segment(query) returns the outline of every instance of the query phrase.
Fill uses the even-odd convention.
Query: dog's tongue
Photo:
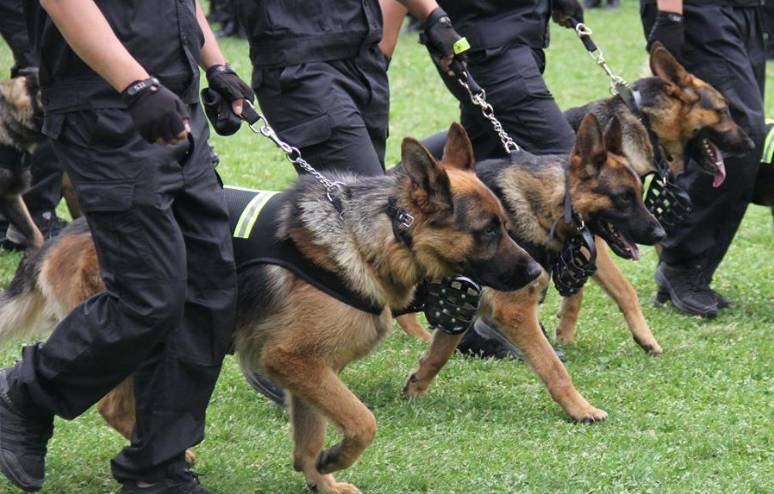
[[[726,170],[724,161],[722,153],[718,147],[713,143],[709,141],[709,145],[711,146],[716,157],[715,166],[716,167],[713,180],[713,187],[716,188],[723,184],[726,178]]]
[[[636,261],[640,260],[640,253],[637,245],[631,242],[622,235],[621,238],[631,256],[632,260]]]

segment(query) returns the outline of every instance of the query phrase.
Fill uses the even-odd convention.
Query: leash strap
[[[241,116],[247,122],[250,129],[255,133],[263,136],[269,139],[280,149],[284,152],[287,158],[295,167],[312,176],[325,188],[327,198],[334,206],[339,213],[342,213],[343,206],[339,194],[343,185],[341,182],[330,180],[324,176],[305,160],[303,158],[299,149],[281,140],[274,130],[263,115],[257,111],[249,101],[245,100],[245,105]]]
[[[611,93],[620,93],[620,89],[628,86],[624,79],[616,75],[605,59],[603,51],[597,46],[591,37],[593,32],[586,24],[579,22],[573,18],[569,20],[590,56],[598,66],[602,68],[610,80],[610,87]]]

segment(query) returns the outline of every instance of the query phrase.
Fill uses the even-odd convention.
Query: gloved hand
[[[420,42],[427,46],[433,58],[443,71],[452,77],[460,75],[454,72],[459,71],[465,64],[466,58],[464,54],[469,48],[467,42],[454,28],[449,17],[444,10],[439,7],[430,13],[425,21],[423,32],[420,36]]]
[[[578,23],[584,23],[584,10],[580,3],[576,0],[553,0],[552,19],[558,24],[564,27],[570,28],[574,28],[574,24],[570,21],[573,19]]]
[[[648,50],[650,50],[654,42],[659,41],[679,60],[685,41],[685,36],[684,19],[682,15],[677,13],[662,11],[658,11],[655,22],[648,36],[647,43]]]
[[[151,143],[176,144],[186,137],[190,129],[188,122],[190,118],[186,107],[179,97],[167,89],[154,77],[132,83],[121,93],[137,130],[144,139]]]
[[[253,90],[247,84],[241,80],[234,70],[227,64],[222,64],[209,67],[206,72],[206,76],[208,83],[210,89],[218,92],[223,99],[232,104],[232,107],[237,115],[241,115],[242,111],[242,105],[241,100],[247,100],[252,103],[255,97]]]

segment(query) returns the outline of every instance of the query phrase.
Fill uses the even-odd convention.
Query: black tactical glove
[[[467,40],[457,33],[452,25],[451,20],[444,10],[439,7],[430,13],[425,21],[423,33],[420,34],[420,42],[426,45],[435,61],[445,73],[451,76],[460,76],[456,72],[460,71],[466,60],[464,53],[469,47]]]
[[[576,0],[553,0],[552,17],[555,22],[563,27],[574,28],[573,20],[577,23],[584,23],[584,10],[580,3]]]
[[[252,103],[255,97],[253,90],[247,84],[241,80],[234,70],[227,64],[210,66],[206,72],[206,76],[208,83],[209,89],[216,91],[227,101],[231,103],[237,100],[244,99]]]
[[[658,41],[679,60],[685,40],[684,18],[681,14],[663,11],[658,11],[655,22],[649,34],[647,41],[647,48],[650,50],[654,42]]]
[[[187,125],[186,121],[190,118],[185,105],[178,96],[166,89],[155,77],[135,82],[130,85],[121,93],[125,103],[139,133],[145,140],[151,143],[161,142],[166,143],[174,142],[180,139],[179,135],[186,130]]]

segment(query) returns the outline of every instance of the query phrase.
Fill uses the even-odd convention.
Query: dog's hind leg
[[[583,298],[583,287],[576,294],[571,296],[562,298],[559,315],[559,323],[556,330],[556,339],[562,343],[575,344],[575,339],[576,327]]]
[[[44,237],[33,220],[21,196],[22,195],[12,195],[0,199],[0,212],[5,216],[6,220],[23,234],[29,246],[35,249],[39,249],[44,244]]]
[[[431,333],[421,326],[415,313],[409,313],[396,317],[395,319],[407,335],[415,337],[426,342],[430,342],[433,338]]]
[[[321,362],[276,348],[264,349],[263,365],[268,375],[305,403],[316,408],[337,426],[344,436],[341,442],[319,453],[316,464],[317,470],[324,475],[353,465],[373,439],[376,432],[376,421],[373,414],[346,386],[339,378],[332,368]],[[348,492],[332,490],[331,492]]]
[[[635,342],[647,352],[652,355],[662,354],[662,349],[652,333],[644,317],[636,291],[620,271],[611,258],[606,245],[601,239],[597,239],[597,271],[593,278],[616,303],[626,319]]]
[[[506,335],[524,354],[527,361],[547,387],[552,397],[565,411],[573,419],[580,422],[593,422],[607,419],[607,412],[592,406],[576,389],[566,369],[541,331],[538,320],[537,307],[543,284],[538,281],[526,288],[513,292],[502,292],[492,291],[484,294],[490,301],[493,317],[498,326]]]
[[[332,475],[320,473],[317,469],[317,462],[324,445],[325,435],[326,418],[317,410],[296,396],[291,394],[289,401],[294,445],[294,470],[304,473],[307,485],[311,490],[326,492],[347,493],[347,494],[359,492],[356,487],[350,484],[337,482]]]
[[[464,333],[457,335],[452,335],[436,330],[433,336],[431,345],[421,358],[418,367],[409,377],[403,389],[404,395],[409,398],[415,398],[426,392],[427,389],[435,377],[446,364],[464,335]]]

